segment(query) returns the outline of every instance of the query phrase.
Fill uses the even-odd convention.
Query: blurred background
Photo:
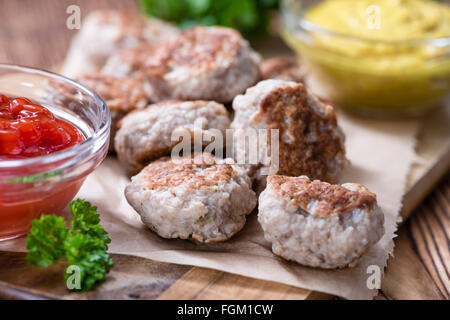
[[[77,30],[68,30],[65,26],[68,15],[66,11],[67,7],[74,4],[81,7],[81,19],[91,11],[98,9],[118,9],[128,11],[140,10],[149,14],[170,20],[185,28],[197,23],[201,23],[209,25],[220,24],[237,28],[247,36],[255,38],[260,38],[271,31],[270,20],[275,18],[279,0],[137,0],[98,0],[94,1],[86,0],[14,0],[0,0],[0,61],[44,68],[51,68],[59,64],[64,58],[72,37],[76,34]],[[280,40],[277,45],[284,46]],[[286,50],[286,45],[280,51]]]
[[[175,0],[138,0],[138,4],[141,11],[153,16],[159,17],[166,20],[174,22],[182,29],[190,27],[197,24],[210,25],[220,25],[237,29],[241,31],[246,36],[252,36],[265,35],[269,31],[271,24],[271,20],[274,18],[279,7],[279,0]]]

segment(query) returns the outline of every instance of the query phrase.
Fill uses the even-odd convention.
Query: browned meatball
[[[224,241],[228,239],[243,228],[246,220],[246,215],[250,214],[256,205],[256,195],[251,189],[251,182],[244,169],[234,164],[231,159],[223,160],[216,160],[214,156],[204,153],[194,157],[175,162],[168,158],[161,159],[150,164],[134,177],[125,190],[125,196],[130,204],[140,215],[145,225],[162,237],[169,238],[193,239],[202,243],[212,243]]]
[[[318,181],[311,181],[306,177],[269,176],[267,180],[267,188],[260,194],[258,219],[263,229],[266,240],[272,243],[272,249],[274,253],[288,260],[295,261],[303,265],[331,269],[349,267],[356,265],[363,254],[369,250],[384,235],[384,214],[378,206],[375,195],[366,188],[358,184],[348,183],[341,185],[333,185]]]

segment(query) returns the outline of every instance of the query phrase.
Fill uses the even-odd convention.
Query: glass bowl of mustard
[[[450,10],[449,1],[417,0],[282,0],[281,7],[283,22],[282,37],[300,56],[308,72],[307,83],[319,96],[350,112],[375,117],[399,117],[420,115],[433,108],[444,104],[450,97]]]

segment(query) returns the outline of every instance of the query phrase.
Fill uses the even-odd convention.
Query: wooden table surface
[[[449,278],[450,266],[450,175],[447,175],[400,229],[396,242],[395,257],[389,260],[387,269],[381,292],[377,299],[450,299],[450,282]],[[134,0],[0,0],[0,63],[11,63],[49,69],[61,63],[65,56],[70,40],[76,31],[66,29],[66,7],[72,4],[80,5],[82,17],[92,9],[107,8],[135,10]],[[225,298],[292,298],[303,298],[301,289],[294,288],[265,281],[250,279],[217,271],[165,264],[151,276],[159,276],[165,281],[149,282],[152,291],[141,290],[126,292],[122,288],[109,298],[195,298],[199,299],[212,298],[220,299]],[[19,270],[30,273],[30,267],[25,264],[23,254],[0,253],[0,281],[10,289],[0,294],[0,298],[37,298],[32,293],[23,290],[21,286],[27,283],[25,277],[20,281],[7,281]],[[152,268],[152,261],[136,258],[123,256],[114,258],[117,266],[116,274],[123,274],[124,279],[131,265],[145,277],[146,271]],[[180,277],[191,284],[182,292],[172,285]],[[225,297],[216,289],[231,284],[235,287],[234,291]],[[39,283],[34,282],[31,287],[38,288],[51,285],[43,277]],[[65,291],[51,293],[47,298],[53,298],[59,295],[68,295]],[[56,266],[48,272],[60,272],[61,266]],[[211,283],[205,291],[204,283]],[[155,296],[155,287],[161,289]],[[89,298],[100,298],[93,296],[85,296]]]

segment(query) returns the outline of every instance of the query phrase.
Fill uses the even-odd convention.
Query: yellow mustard
[[[286,30],[284,35],[288,42],[304,57],[305,61],[310,67],[313,77],[324,85],[327,98],[344,107],[356,111],[363,109],[365,113],[378,112],[411,113],[438,104],[450,93],[450,7],[437,1],[429,0],[325,0],[307,10],[303,17],[305,21],[330,32],[310,32],[313,40],[306,41],[294,31]]]
[[[349,35],[375,40],[408,40],[438,38],[450,36],[450,7],[436,1],[424,0],[327,0],[312,8],[306,15],[306,19],[322,27],[342,34]]]

